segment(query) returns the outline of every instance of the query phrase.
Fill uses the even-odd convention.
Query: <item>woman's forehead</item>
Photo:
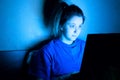
[[[67,20],[66,23],[71,23],[78,24],[82,24],[83,23],[83,19],[82,16],[73,16]]]

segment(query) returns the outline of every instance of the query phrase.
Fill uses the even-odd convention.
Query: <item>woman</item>
[[[58,10],[55,16],[56,16],[54,20],[55,22],[54,21],[55,28],[54,26],[53,33],[55,38],[51,40],[48,44],[45,45],[40,49],[34,52],[32,53],[34,53],[31,60],[29,72],[30,74],[39,79],[46,80],[62,80],[66,79],[71,75],[79,72],[81,67],[82,60],[84,49],[85,43],[83,40],[79,39],[78,38],[79,35],[81,31],[81,27],[84,22],[84,15],[81,9],[75,5],[68,5],[65,3],[61,3],[61,8],[59,9]]]

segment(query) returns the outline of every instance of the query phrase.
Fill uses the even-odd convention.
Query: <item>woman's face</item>
[[[74,16],[72,17],[68,20],[66,22],[60,29],[61,29],[61,33],[62,32],[60,37],[62,41],[68,44],[72,44],[73,41],[76,40],[76,39],[79,35],[81,31],[81,26],[83,22],[83,18],[79,16]]]

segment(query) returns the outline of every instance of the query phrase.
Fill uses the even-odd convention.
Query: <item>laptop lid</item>
[[[86,44],[83,58],[82,65],[80,73],[80,76],[82,80],[120,80],[120,33],[115,33],[113,34],[88,34],[86,42]]]

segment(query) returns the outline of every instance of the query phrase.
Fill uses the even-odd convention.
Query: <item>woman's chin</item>
[[[71,41],[75,41],[77,39],[75,38],[71,38]]]

